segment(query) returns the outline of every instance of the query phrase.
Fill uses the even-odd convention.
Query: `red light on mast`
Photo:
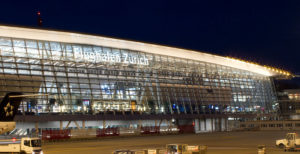
[[[40,11],[37,11],[37,17],[38,15],[37,22],[38,26],[40,26],[41,28],[42,24],[42,20]]]

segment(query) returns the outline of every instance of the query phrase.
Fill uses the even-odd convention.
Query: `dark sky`
[[[18,1],[9,0],[1,1],[0,10],[0,24],[18,25],[25,26],[37,26],[37,20],[36,12],[40,9],[43,20],[43,27],[54,29],[80,32],[140,41],[208,52],[225,56],[231,56],[289,70],[300,75],[300,31],[300,0],[257,0],[238,0],[234,1],[228,0],[221,1],[211,0],[118,0],[96,1],[82,0],[78,1],[74,0],[70,1],[56,0],[46,1],[42,0],[38,1],[22,0]]]

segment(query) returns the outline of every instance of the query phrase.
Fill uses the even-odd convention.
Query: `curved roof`
[[[288,72],[281,70],[264,66],[235,59],[201,52],[197,51],[182,49],[171,47],[152,44],[125,40],[91,35],[75,33],[71,32],[67,32],[48,30],[29,28],[25,28],[9,26],[0,26],[0,36],[6,37],[39,40],[60,42],[71,43],[84,44],[102,46],[124,49],[134,50],[143,52],[163,55],[176,57],[218,64],[248,71],[266,76],[291,76]]]

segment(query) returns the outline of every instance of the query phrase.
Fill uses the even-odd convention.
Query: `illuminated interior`
[[[0,93],[3,97],[6,92],[20,91],[26,94],[49,94],[25,99],[20,108],[20,112],[41,113],[51,113],[62,112],[67,114],[71,113],[94,114],[112,113],[117,114],[135,114],[211,114],[228,112],[233,113],[242,112],[269,113],[275,111],[274,104],[276,100],[270,76],[284,75],[289,76],[288,72],[242,61],[231,58],[219,56],[193,51],[143,43],[81,34],[13,27],[0,26],[0,56],[1,60],[0,67]]]

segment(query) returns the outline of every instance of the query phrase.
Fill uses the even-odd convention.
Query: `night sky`
[[[36,12],[40,10],[43,21],[43,28],[80,32],[152,43],[176,47],[196,50],[225,56],[229,56],[251,61],[284,69],[300,75],[300,31],[300,0],[269,0],[238,0],[234,1],[228,0],[221,1],[207,0],[122,0],[92,1],[84,0],[60,1],[56,0],[46,1],[30,1],[26,0],[12,1],[1,1],[0,10],[0,24],[37,27],[37,17]]]

